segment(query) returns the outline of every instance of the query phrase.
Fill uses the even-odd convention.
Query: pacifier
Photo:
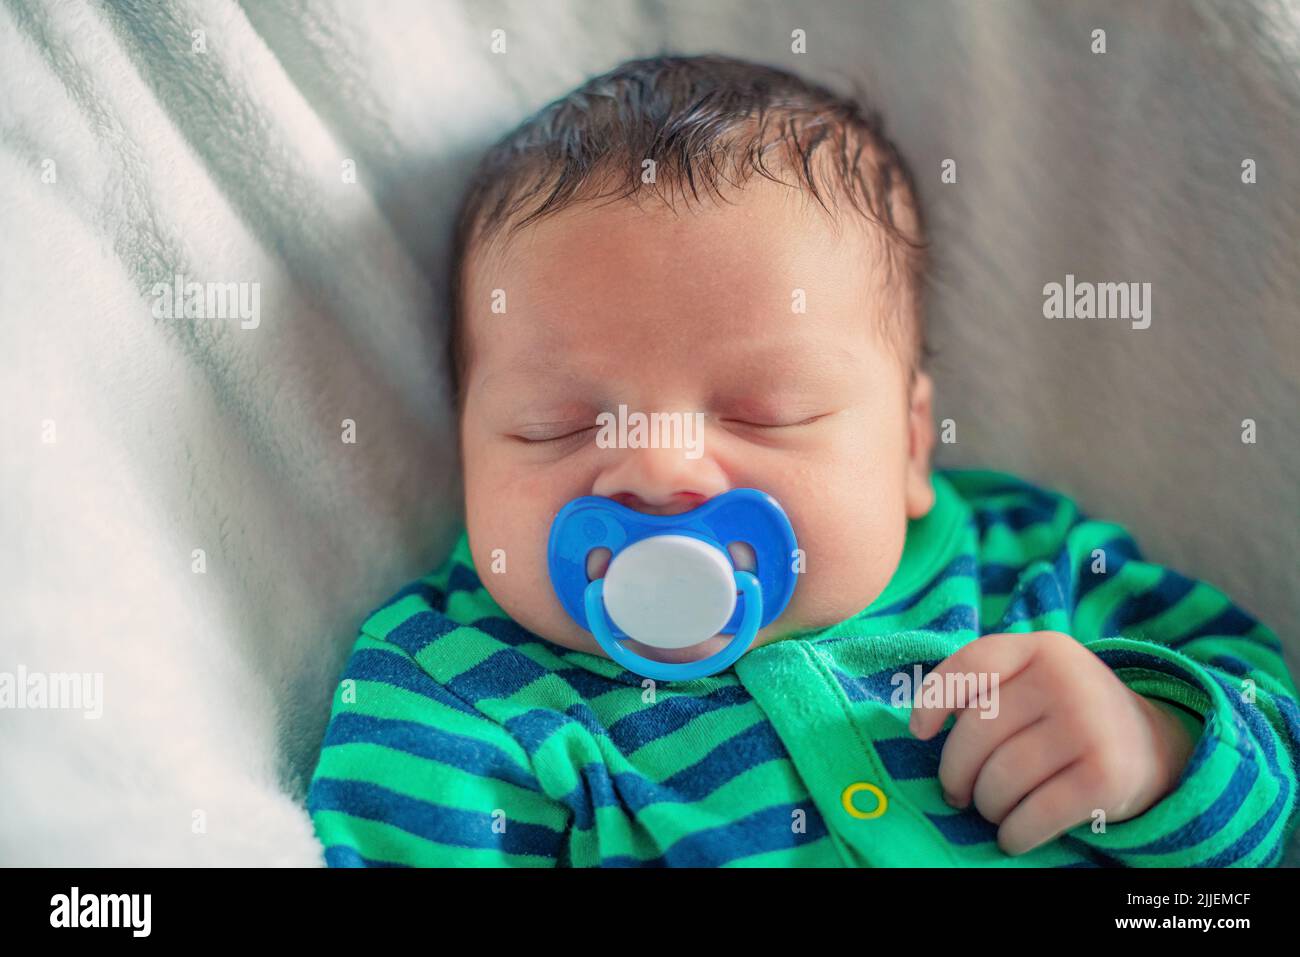
[[[675,515],[645,515],[603,496],[583,496],[570,501],[556,514],[548,540],[548,566],[553,587],[566,612],[594,637],[611,658],[633,673],[658,680],[686,680],[715,674],[728,668],[750,647],[757,631],[778,617],[787,606],[796,586],[796,536],[784,511],[773,496],[754,488],[731,489],[688,512]],[[723,649],[702,660],[678,663],[654,661],[632,651],[623,644],[628,638],[655,648],[676,649],[695,645],[719,634],[735,635]],[[727,546],[741,542],[751,547],[756,564],[752,571],[737,569]],[[588,555],[601,547],[612,553],[604,577],[588,579]]]

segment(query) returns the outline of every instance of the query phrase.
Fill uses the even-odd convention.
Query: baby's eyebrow
[[[837,343],[803,341],[792,347],[789,343],[755,347],[747,349],[742,346],[737,349],[735,354],[747,361],[761,364],[770,368],[789,368],[794,369],[834,367],[844,367],[858,363],[858,358],[850,350]]]
[[[550,379],[562,381],[573,387],[582,387],[592,384],[582,373],[568,368],[555,357],[546,357],[533,354],[518,362],[486,374],[479,386],[486,391],[508,393],[522,385],[530,385]]]
[[[792,344],[788,342],[738,346],[733,352],[730,348],[722,357],[724,363],[718,384],[726,389],[733,389],[738,385],[774,385],[778,382],[790,385],[818,385],[850,371],[861,362],[851,350],[838,343],[817,341]],[[609,383],[569,365],[562,356],[552,352],[534,353],[522,355],[518,360],[487,373],[479,386],[486,391],[508,395],[522,387],[555,383],[556,387],[574,391],[608,389]]]

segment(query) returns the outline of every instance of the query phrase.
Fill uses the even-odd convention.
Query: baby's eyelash
[[[555,435],[536,435],[514,434],[511,437],[523,442],[532,443],[545,443],[558,441],[576,436],[595,428],[597,426],[591,425]]]
[[[570,428],[568,431],[553,435],[537,434],[532,435],[515,433],[509,436],[517,441],[533,444],[551,443],[573,438],[597,428],[594,424],[579,428]],[[786,423],[757,422],[741,419],[721,419],[725,423],[732,423],[756,429],[769,430],[792,428],[809,425],[832,413],[822,413],[799,421]],[[544,426],[536,426],[537,431],[543,430]]]
[[[756,428],[767,429],[788,428],[807,425],[825,417],[826,414],[819,414],[797,422],[787,423],[762,423],[739,419],[725,420],[723,421],[730,421]]]

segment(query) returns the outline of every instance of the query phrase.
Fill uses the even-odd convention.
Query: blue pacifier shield
[[[584,496],[565,504],[553,521],[548,546],[549,573],[558,599],[571,617],[593,635],[610,656],[634,673],[663,680],[683,680],[724,671],[747,650],[758,630],[777,618],[788,604],[796,586],[795,555],[798,543],[788,518],[773,496],[755,489],[736,489],[715,497],[692,511],[672,516],[641,514],[606,497]],[[697,644],[717,634],[735,635],[723,650],[697,662],[663,663],[635,654],[622,644],[630,638],[649,646],[676,649]],[[611,552],[605,577],[591,581],[587,574],[588,554],[601,547]],[[737,570],[727,548],[732,543],[745,543],[753,550],[755,566],[752,570]]]

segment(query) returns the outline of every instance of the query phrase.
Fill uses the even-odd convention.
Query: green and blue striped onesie
[[[315,828],[332,866],[1273,866],[1300,820],[1296,795],[1300,708],[1275,635],[1213,588],[1146,561],[1121,526],[1088,518],[1069,499],[1000,473],[951,471],[935,473],[935,509],[909,526],[903,558],[887,589],[867,610],[837,625],[756,648],[718,676],[656,686],[607,659],[554,645],[512,622],[481,585],[463,534],[444,566],[398,593],[365,621],[341,680],[307,802]],[[937,775],[941,750],[954,718],[929,742],[908,734],[909,708],[894,706],[896,674],[928,669],[983,633],[1062,630],[1091,648],[1134,692],[1180,705],[1198,741],[1176,789],[1142,815],[1096,832],[1089,822],[1022,856],[1008,857],[996,845],[996,825],[944,803]]]

